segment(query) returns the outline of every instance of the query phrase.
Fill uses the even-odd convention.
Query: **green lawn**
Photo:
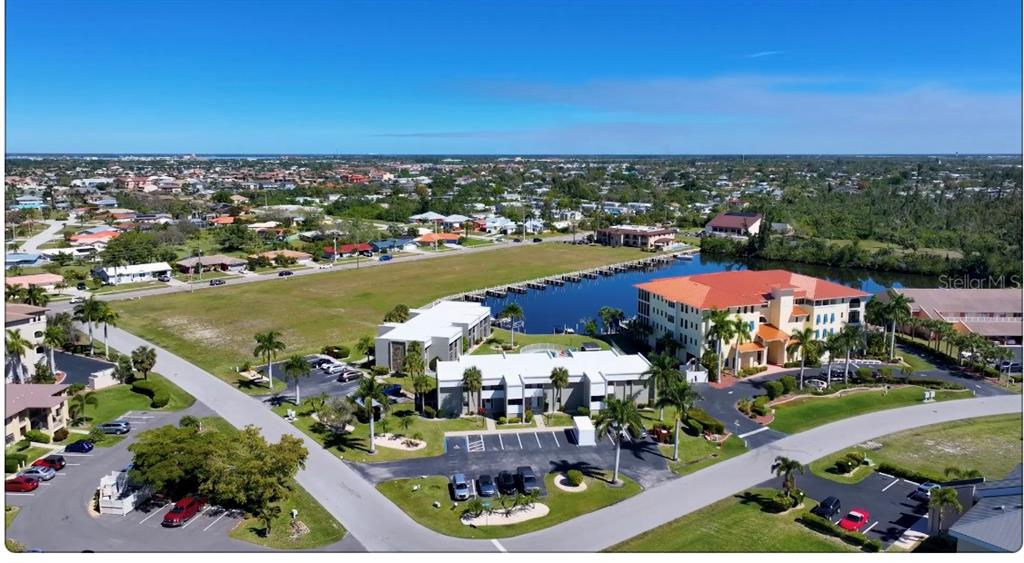
[[[461,245],[465,247],[484,246],[494,244],[493,240],[488,240],[476,238],[468,238],[468,237],[462,241]]]
[[[444,433],[450,431],[483,430],[485,426],[481,418],[435,419],[427,419],[417,415],[412,404],[396,404],[386,418],[375,423],[375,431],[379,434],[385,431],[383,422],[387,420],[387,432],[401,434],[411,437],[419,436],[427,442],[427,446],[421,450],[407,451],[377,446],[375,455],[369,455],[369,425],[353,421],[354,430],[350,433],[339,435],[334,435],[324,429],[308,415],[312,413],[312,407],[307,399],[298,409],[289,403],[272,409],[283,417],[288,409],[294,409],[298,417],[294,425],[322,445],[328,451],[348,461],[371,462],[437,456],[444,453]],[[404,418],[412,421],[407,430],[400,425]]]
[[[514,337],[515,349],[504,353],[517,353],[522,346],[533,344],[544,343],[561,345],[577,351],[584,342],[593,342],[599,345],[603,351],[611,348],[607,342],[590,336],[578,334],[565,334],[523,333],[517,332],[513,335],[507,330],[495,328],[492,332],[492,338],[497,340],[497,342],[511,344]],[[501,352],[486,341],[473,351],[472,355],[495,354]],[[500,311],[493,312],[496,316]]]
[[[559,412],[553,412],[544,414],[546,426],[552,427],[563,426],[573,426],[572,416]]]
[[[278,283],[231,284],[217,292],[178,293],[111,303],[121,315],[120,323],[126,330],[174,352],[231,383],[237,380],[232,368],[252,359],[253,334],[269,330],[280,330],[289,349],[284,354],[317,352],[326,344],[351,344],[362,335],[373,334],[385,313],[396,305],[421,306],[443,295],[643,257],[643,252],[629,248],[583,247],[567,245],[533,245],[526,247],[455,255],[443,258],[406,262],[356,271],[328,272],[314,276],[300,276],[287,282],[287,292]]]
[[[113,285],[97,285],[92,291],[94,295],[117,293],[162,287],[166,286],[165,283],[157,281],[146,281],[144,282],[138,282]]]
[[[914,371],[934,370],[938,368],[926,359],[918,355],[901,350],[897,350],[897,356],[899,356],[905,364],[909,365]]]
[[[5,529],[8,528],[20,512],[20,506],[7,505],[5,508]]]
[[[97,405],[86,405],[84,415],[88,424],[93,425],[108,422],[122,416],[129,411],[154,410],[151,406],[151,399],[145,395],[132,391],[130,384],[117,385],[94,392],[94,396],[97,400]],[[190,406],[196,401],[192,396],[159,374],[151,373],[149,379],[164,385],[170,396],[170,402],[160,410],[169,411],[181,410]]]
[[[378,490],[420,524],[445,535],[468,538],[497,538],[510,537],[545,528],[618,502],[630,497],[640,492],[640,486],[624,476],[619,477],[626,482],[620,487],[611,487],[603,480],[592,477],[585,477],[588,487],[585,491],[577,493],[564,492],[553,484],[554,474],[547,474],[544,481],[549,495],[537,501],[548,506],[550,510],[547,516],[509,525],[472,528],[461,523],[462,504],[454,505],[448,493],[448,481],[446,477],[435,476],[389,481],[377,485]],[[496,509],[500,508],[500,500],[491,500]],[[440,508],[433,508],[434,501],[440,502]],[[420,490],[412,491],[414,485],[420,485]]]
[[[922,403],[924,388],[913,386],[908,386],[890,390],[886,395],[882,390],[859,392],[835,398],[827,398],[811,397],[799,399],[775,406],[775,418],[770,427],[781,432],[791,434],[850,417],[877,411]],[[936,401],[968,398],[972,396],[969,392],[961,391],[937,390]]]
[[[293,481],[291,495],[280,501],[281,513],[273,522],[269,536],[264,536],[262,524],[256,518],[246,518],[228,534],[233,538],[275,549],[309,549],[326,546],[340,541],[346,533],[345,528],[296,482]],[[296,541],[290,538],[290,512],[293,508],[298,510],[299,520],[306,524],[310,532]],[[201,421],[204,427],[228,434],[233,434],[239,431],[221,417],[206,417]]]
[[[20,453],[25,455],[27,459],[25,464],[30,466],[32,462],[39,458],[47,455],[51,453],[51,449],[33,445],[25,450],[18,452],[15,448],[11,447],[6,449],[6,453]]]
[[[670,458],[669,465],[671,470],[679,475],[683,475],[697,471],[743,453],[747,451],[743,440],[731,435],[720,447],[706,440],[701,436],[694,436],[687,433],[684,425],[680,434],[679,453],[680,459],[676,462],[671,462],[671,457],[674,450],[674,442],[661,445],[660,449],[663,454]],[[648,422],[646,425],[649,430],[659,421],[659,410],[644,410],[643,415]],[[665,408],[663,423],[674,429],[674,408]]]
[[[782,514],[764,513],[758,503],[738,495],[720,501],[612,547],[608,551],[619,552],[851,552],[857,550],[839,540],[813,531],[796,522],[796,518],[813,508],[814,502],[807,498],[803,509]],[[753,489],[750,494],[774,494],[774,491]]]
[[[886,436],[872,441],[882,444],[880,448],[864,451],[874,463],[886,463],[942,478],[947,467],[979,470],[987,479],[1001,479],[1021,460],[1022,450],[1021,414],[977,418],[926,426]],[[817,475],[839,481],[843,479],[826,471],[840,457],[853,450],[844,450],[811,463],[809,468]],[[854,480],[859,480],[869,474],[871,470],[861,470]]]

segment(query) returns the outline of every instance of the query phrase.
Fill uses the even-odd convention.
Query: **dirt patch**
[[[464,525],[480,527],[485,526],[498,526],[514,524],[546,516],[550,511],[548,505],[537,503],[531,506],[518,507],[510,512],[502,510],[497,510],[490,512],[486,512],[476,517],[462,516],[461,521]]]

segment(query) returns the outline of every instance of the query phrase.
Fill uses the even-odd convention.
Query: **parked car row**
[[[17,492],[26,493],[38,489],[40,481],[49,481],[55,477],[58,471],[62,470],[66,465],[65,457],[58,455],[50,455],[34,461],[31,466],[21,471],[14,477],[5,481],[5,492]]]
[[[500,495],[513,495],[517,493],[529,494],[533,491],[540,491],[541,487],[539,478],[530,466],[521,466],[516,469],[515,473],[504,471],[499,472],[495,480],[490,474],[481,474],[476,481],[476,493],[479,497],[488,498]],[[451,477],[452,496],[456,500],[467,500],[473,496],[472,488],[465,474],[457,473]]]
[[[109,434],[121,435],[129,433],[131,430],[131,424],[128,420],[120,419],[101,424],[96,427],[104,433]]]

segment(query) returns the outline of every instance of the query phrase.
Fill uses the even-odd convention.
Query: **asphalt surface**
[[[110,327],[111,347],[127,351],[144,344],[155,347],[158,357],[156,369],[205,404],[214,405],[216,412],[238,428],[251,423],[261,428],[268,440],[276,441],[285,433],[302,438],[311,452],[305,468],[297,474],[297,481],[349,530],[350,534],[369,551],[598,551],[773,478],[769,467],[779,454],[807,463],[830,453],[881,436],[911,428],[953,420],[1021,411],[1021,396],[997,396],[943,402],[882,411],[843,420],[777,440],[699,472],[665,482],[617,504],[543,530],[496,542],[451,538],[423,528],[379,493],[360,471],[331,454],[258,402],[189,362],[116,327]]]
[[[63,371],[66,375],[62,383],[69,384],[88,384],[90,375],[94,372],[110,368],[115,366],[115,364],[84,356],[72,354],[61,351],[55,351],[54,356],[55,362],[59,371]]]
[[[371,482],[376,483],[393,479],[417,477],[423,475],[449,475],[463,473],[473,478],[483,474],[495,476],[501,471],[515,472],[517,467],[527,465],[533,467],[539,476],[554,471],[562,472],[577,469],[588,475],[595,475],[614,467],[615,447],[607,437],[594,446],[579,446],[574,443],[568,431],[539,429],[525,432],[486,433],[447,437],[444,456],[367,464],[353,464],[353,468]],[[620,471],[648,488],[673,478],[674,474],[668,469],[668,459],[660,453],[656,444],[648,440],[624,443],[620,456]]]

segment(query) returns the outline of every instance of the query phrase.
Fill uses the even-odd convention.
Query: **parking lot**
[[[210,416],[212,411],[198,402],[190,408],[180,412],[129,412],[123,418],[132,422],[132,431],[119,442],[109,447],[98,447],[86,454],[53,452],[64,457],[67,465],[52,479],[30,493],[5,493],[5,503],[21,507],[21,511],[7,530],[7,537],[14,539],[30,549],[40,549],[48,552],[109,551],[246,551],[261,549],[255,545],[230,538],[227,534],[238,522],[238,516],[210,506],[180,528],[165,528],[161,526],[163,515],[171,509],[169,504],[154,502],[124,516],[96,514],[90,510],[101,477],[124,468],[132,461],[128,447],[143,430],[166,424],[175,424],[183,415]]]
[[[878,539],[887,547],[900,538],[903,533],[927,514],[926,505],[908,497],[917,487],[917,483],[879,473],[872,473],[857,484],[842,484],[809,474],[796,477],[797,485],[811,498],[820,501],[829,496],[833,496],[839,499],[842,507],[839,513],[832,518],[835,523],[854,507],[868,511],[869,517],[868,522],[862,531],[871,539]],[[777,487],[781,486],[781,480],[775,479],[765,486]]]
[[[529,451],[554,450],[566,447],[578,447],[571,439],[571,433],[567,430],[540,430],[536,431],[507,433],[485,433],[463,436],[446,436],[445,452],[449,455],[475,454],[488,452],[525,450]]]

